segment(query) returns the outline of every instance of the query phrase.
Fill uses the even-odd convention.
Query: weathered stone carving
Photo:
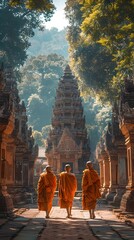
[[[125,84],[125,88],[123,93],[122,91],[119,109],[119,122],[120,128],[125,138],[125,143],[127,150],[127,171],[128,179],[126,189],[126,191],[123,196],[121,202],[121,207],[120,205],[121,210],[125,211],[134,212],[134,83],[133,79],[126,79]]]
[[[108,124],[107,130],[103,135],[100,142],[97,147],[96,152],[96,157],[98,160],[100,167],[101,178],[102,184],[102,196],[106,198],[107,200],[112,201],[114,202],[112,203],[119,206],[123,193],[124,193],[127,180],[126,171],[126,153],[125,140],[123,135],[119,127],[118,112],[118,108],[117,104],[115,104],[112,111],[112,123]]]
[[[66,163],[70,163],[72,167],[72,170],[76,173],[82,172],[85,166],[85,162],[88,160],[90,153],[89,143],[85,126],[85,116],[83,116],[83,111],[82,102],[80,96],[80,92],[78,89],[77,81],[72,74],[69,66],[67,66],[64,73],[64,76],[60,79],[57,91],[56,90],[55,104],[53,108],[52,124],[52,128],[50,132],[47,140],[47,144],[46,155],[48,159],[49,164],[53,166],[54,171],[57,173],[63,170]]]
[[[0,213],[8,213],[13,209],[12,198],[14,202],[25,200],[25,194],[28,189],[32,190],[33,182],[33,170],[34,162],[36,158],[38,153],[38,149],[34,145],[34,141],[32,135],[32,130],[28,131],[26,111],[25,105],[23,101],[21,104],[18,94],[17,86],[15,77],[11,68],[2,68],[0,71],[0,171],[0,190],[1,188],[0,197]],[[7,187],[10,194],[10,196],[7,192]]]

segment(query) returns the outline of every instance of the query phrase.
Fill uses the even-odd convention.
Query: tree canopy
[[[67,60],[68,56],[68,43],[66,39],[66,29],[64,29],[60,31],[56,28],[47,29],[45,27],[42,32],[37,29],[35,31],[35,35],[31,38],[29,39],[31,46],[28,48],[27,53],[28,55],[33,56],[37,56],[43,54],[47,55],[56,53],[56,54],[64,56]]]
[[[53,14],[53,9],[54,11],[55,7],[52,0],[9,0],[8,3],[9,1],[9,5],[13,7],[22,6],[22,5],[25,6],[26,9],[32,10],[36,10],[43,13],[44,15],[48,17],[52,12]]]
[[[0,1],[0,43],[1,41],[0,48],[0,60],[8,63],[11,64],[13,68],[17,68],[21,65],[23,65],[27,57],[27,50],[30,45],[29,38],[33,36],[34,34],[34,30],[37,28],[41,28],[44,20],[46,21],[49,20],[52,15],[54,10],[54,6],[51,0],[38,1],[36,0],[26,1],[12,0],[10,1],[6,0],[2,0],[4,1]]]
[[[113,91],[117,96],[120,89],[124,82],[124,78],[133,74],[134,58],[134,35],[133,31],[134,27],[134,1],[120,0],[114,0],[110,1],[106,0],[97,0],[93,1],[85,0],[74,0],[73,2],[70,0],[66,0],[66,14],[69,20],[70,24],[68,30],[68,39],[70,47],[70,51],[71,63],[75,71],[78,75],[81,80],[86,82],[89,86],[89,87],[94,89],[99,95],[111,100],[111,96],[113,96]]]
[[[19,84],[19,91],[21,99],[25,101],[27,108],[29,123],[34,129],[35,130],[41,131],[41,130],[45,125],[49,125],[51,121],[52,107],[54,103],[55,92],[57,87],[59,78],[62,76],[66,63],[66,61],[63,56],[62,56],[55,54],[51,54],[49,55],[42,55],[29,58],[21,69],[22,80]]]

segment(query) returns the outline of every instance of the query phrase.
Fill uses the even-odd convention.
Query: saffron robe
[[[60,208],[65,208],[72,207],[72,205],[74,197],[77,187],[77,181],[75,175],[71,173],[63,172],[61,174],[60,172],[59,187],[59,202]]]
[[[56,176],[51,172],[45,172],[47,173],[42,173],[40,176],[38,183],[38,209],[44,211],[50,211],[52,207],[52,203],[54,195],[54,193],[56,189]]]
[[[99,192],[100,186],[100,179],[98,174],[94,169],[88,170],[90,169],[86,169],[83,171],[82,184],[82,204],[83,210],[88,210],[95,209],[97,199],[101,197],[100,190]]]

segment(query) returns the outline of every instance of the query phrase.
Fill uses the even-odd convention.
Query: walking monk
[[[97,199],[101,197],[99,190],[100,188],[100,179],[98,174],[93,168],[91,160],[86,163],[87,170],[86,168],[83,172],[82,183],[82,204],[83,210],[89,210],[90,216],[91,219],[95,218],[95,213],[94,213],[96,205],[96,203]]]
[[[43,172],[40,176],[40,178],[38,182],[38,209],[44,211],[46,211],[46,218],[49,218],[49,214],[51,210],[52,206],[53,196],[54,198],[54,193],[56,189],[56,176],[52,173],[51,168],[49,165],[47,166],[46,167],[46,172]]]
[[[71,215],[72,205],[74,197],[77,187],[77,181],[75,176],[72,172],[71,174],[71,166],[68,164],[66,164],[65,167],[65,171],[60,173],[59,186],[59,202],[60,208],[66,208],[67,212],[67,217],[69,218]]]

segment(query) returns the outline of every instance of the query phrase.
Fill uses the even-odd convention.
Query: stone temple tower
[[[52,128],[49,134],[47,141],[46,155],[48,160],[48,163],[52,166],[55,173],[58,173],[64,170],[65,164],[69,163],[71,166],[73,172],[77,174],[77,173],[81,173],[85,166],[85,163],[89,158],[90,153],[89,142],[87,135],[87,131],[85,125],[85,117],[83,114],[83,110],[82,101],[80,95],[80,90],[79,92],[77,81],[73,75],[68,64],[65,69],[63,77],[60,79],[57,91],[56,90],[55,104],[53,108],[52,121]]]

